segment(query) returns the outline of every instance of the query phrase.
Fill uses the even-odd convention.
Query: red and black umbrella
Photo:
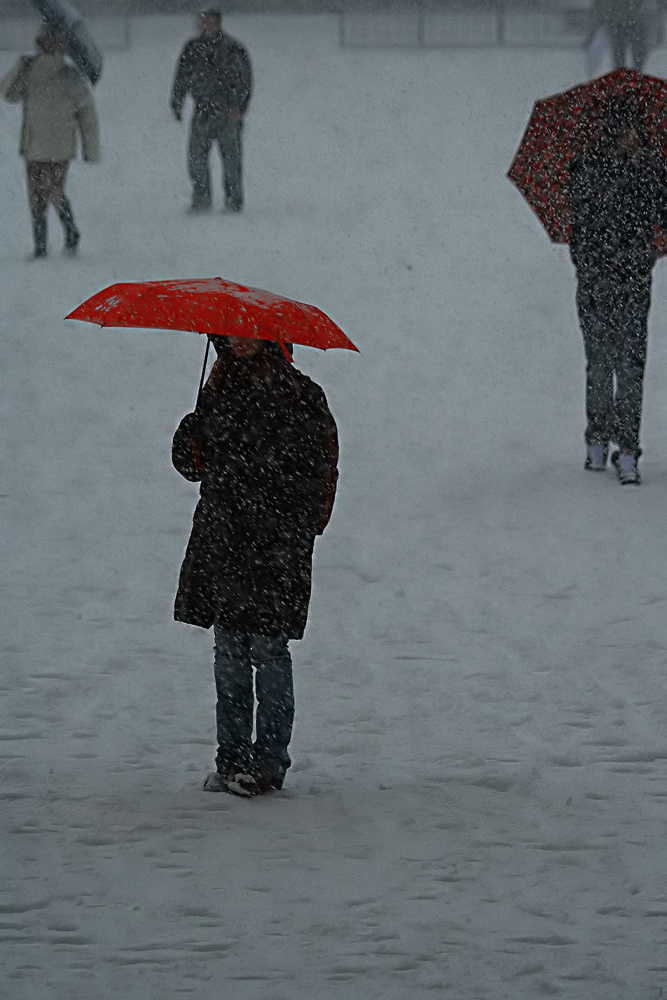
[[[570,221],[566,190],[568,176],[567,167],[572,157],[599,139],[601,121],[617,98],[633,94],[648,142],[667,159],[667,81],[646,75],[632,69],[620,68],[606,75],[535,103],[531,116],[508,175],[541,221],[552,241],[559,243],[568,243]],[[655,237],[658,253],[667,253],[667,232],[658,232]]]

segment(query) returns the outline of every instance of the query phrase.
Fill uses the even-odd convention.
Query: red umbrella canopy
[[[356,346],[333,321],[317,307],[278,296],[271,292],[232,283],[219,278],[203,279],[116,283],[89,298],[66,317],[106,326],[166,329],[207,334],[270,340],[282,343],[295,343],[324,350],[339,348],[357,351]]]
[[[567,167],[572,157],[597,140],[599,133],[599,120],[605,115],[614,99],[622,95],[634,94],[648,140],[654,148],[667,158],[667,82],[658,78],[647,76],[633,69],[621,68],[606,75],[561,93],[536,102],[526,129],[509,171],[508,176],[535,212],[554,243],[567,243],[569,234],[569,212],[566,194]],[[656,245],[659,253],[667,253],[667,233],[659,232],[656,236]]]

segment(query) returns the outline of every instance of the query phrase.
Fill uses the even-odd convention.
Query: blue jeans
[[[294,716],[294,701],[292,663],[287,639],[283,637],[268,637],[227,631],[216,625],[214,629],[215,639],[214,671],[217,697],[216,714],[218,749],[216,760],[217,771],[224,772],[232,766],[253,767],[270,777],[283,778],[291,763],[288,751]],[[253,745],[253,725],[255,730],[255,740]],[[253,666],[255,674],[253,691]]]

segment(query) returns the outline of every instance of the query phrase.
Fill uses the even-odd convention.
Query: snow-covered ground
[[[558,995],[574,1000],[655,1000],[667,992],[667,693],[667,540],[663,523],[667,493],[667,264],[656,272],[644,424],[643,484],[638,490],[583,471],[583,361],[567,251],[553,246],[505,175],[534,99],[581,80],[584,59],[576,52],[341,51],[335,17],[230,17],[227,28],[249,45],[257,88],[246,126],[247,211],[240,217],[186,215],[185,135],[167,111],[171,75],[189,21],[138,21],[131,50],[110,54],[97,94],[104,133],[104,164],[72,167],[70,189],[84,237],[79,261],[62,258],[55,219],[49,259],[27,264],[30,239],[18,140],[18,109],[2,105],[2,324],[2,631],[0,994],[3,1000],[339,1000],[436,996],[480,1000]],[[311,618],[304,642],[293,644],[297,691],[294,765],[283,793],[252,802],[200,791],[215,750],[211,634],[172,622],[172,598],[197,492],[170,468],[170,434],[194,400],[204,344],[192,334],[100,330],[61,320],[78,302],[114,280],[217,275],[315,302],[335,318],[364,353],[297,351],[297,363],[323,385],[339,423],[342,448],[340,492],[331,526],[318,544]],[[667,74],[666,52],[654,54],[648,70]]]

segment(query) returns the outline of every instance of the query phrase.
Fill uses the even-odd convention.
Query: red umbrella
[[[566,191],[568,165],[573,156],[598,139],[599,121],[608,110],[612,101],[621,95],[635,94],[649,143],[667,158],[667,82],[658,78],[647,76],[633,69],[620,68],[606,75],[535,103],[529,122],[508,174],[544,226],[553,242],[568,243],[570,219]],[[667,233],[659,231],[656,235],[656,246],[659,253],[667,253]]]
[[[357,351],[356,347],[336,324],[317,307],[278,296],[273,293],[232,283],[219,278],[114,284],[90,297],[66,317],[107,326],[165,329],[224,336],[270,340],[283,344],[292,343],[323,349],[340,348]]]

